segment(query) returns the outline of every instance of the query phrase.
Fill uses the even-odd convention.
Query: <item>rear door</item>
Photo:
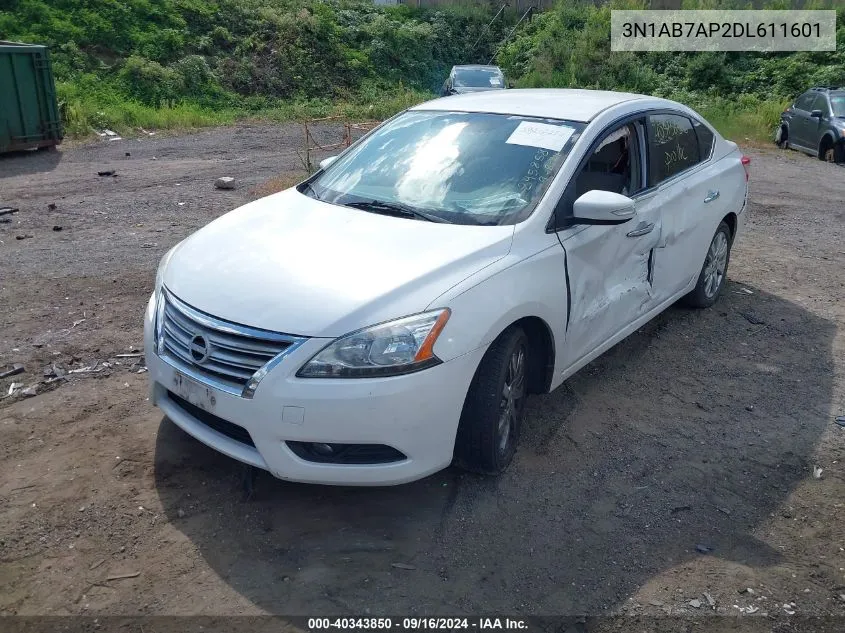
[[[737,192],[745,190],[737,180],[745,177],[737,155],[730,155],[715,163],[712,158],[715,139],[714,133],[702,122],[681,113],[666,112],[648,115],[647,124],[648,162],[648,184],[656,192],[652,200],[660,209],[662,221],[662,233],[654,255],[653,290],[657,304],[669,300],[688,287],[698,276],[705,257],[707,248],[720,221],[731,211],[738,211],[743,200],[736,201]]]

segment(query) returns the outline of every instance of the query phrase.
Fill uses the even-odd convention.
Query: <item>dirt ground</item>
[[[729,287],[715,308],[703,311],[669,310],[581,371],[555,392],[531,401],[522,445],[510,471],[494,480],[449,469],[414,484],[384,489],[348,489],[290,484],[259,474],[252,499],[244,500],[243,467],[185,435],[149,405],[141,359],[117,356],[139,351],[143,311],[161,255],[192,231],[247,200],[268,180],[299,169],[299,126],[239,126],[186,135],[95,143],[62,150],[0,157],[0,203],[21,209],[0,227],[0,369],[23,362],[26,373],[0,380],[0,398],[14,382],[35,386],[36,396],[0,399],[0,614],[455,614],[459,613],[709,615],[845,615],[845,432],[833,420],[845,412],[845,170],[795,153],[752,149],[751,225],[732,255]],[[235,191],[214,190],[213,180],[227,174],[241,182]],[[51,375],[94,367],[50,382]]]

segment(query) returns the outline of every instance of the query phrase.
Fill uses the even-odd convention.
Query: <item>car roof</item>
[[[465,65],[454,65],[452,69],[492,69],[501,70],[498,66],[494,65],[474,64],[469,64]]]
[[[426,102],[415,106],[412,110],[427,110],[477,112],[517,115],[561,119],[582,122],[589,122],[604,110],[622,103],[640,99],[654,102],[655,98],[632,93],[578,89],[511,89],[507,90],[487,91],[451,96]],[[663,102],[668,107],[675,107],[675,103],[665,100],[656,100]]]

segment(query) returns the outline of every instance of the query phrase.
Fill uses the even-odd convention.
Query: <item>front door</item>
[[[558,235],[565,251],[570,293],[569,310],[563,366],[569,368],[648,311],[654,304],[652,289],[654,253],[661,236],[661,219],[659,207],[653,203],[654,192],[644,192],[645,174],[642,147],[643,130],[640,122],[633,122],[614,129],[601,140],[570,185],[576,189],[568,197],[575,199],[587,191],[595,189],[610,191],[630,196],[636,201],[637,214],[631,221],[615,225],[578,225],[560,231]]]

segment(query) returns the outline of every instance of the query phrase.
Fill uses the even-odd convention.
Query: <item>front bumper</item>
[[[172,421],[198,440],[235,459],[268,471],[278,478],[300,482],[342,485],[390,485],[416,480],[450,465],[461,411],[470,382],[484,352],[482,348],[437,366],[404,376],[370,379],[304,379],[295,377],[296,371],[330,339],[310,339],[288,355],[264,377],[251,400],[213,389],[214,403],[207,412],[247,430],[253,445],[240,441],[209,426],[173,397],[171,390],[179,372],[154,353],[155,296],[152,296],[146,313],[144,339],[152,402]],[[286,441],[356,444],[378,444],[390,446],[404,454],[407,459],[385,464],[338,464],[309,461],[296,456]]]

